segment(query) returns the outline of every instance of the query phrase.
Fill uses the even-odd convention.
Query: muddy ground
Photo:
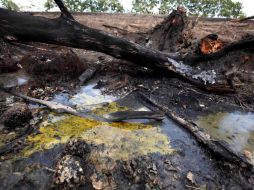
[[[89,121],[69,116],[62,120],[60,115],[55,115],[45,108],[29,103],[0,91],[1,135],[0,189],[182,189],[253,189],[254,183],[253,169],[246,168],[223,160],[204,147],[199,144],[191,134],[168,118],[160,122],[137,120],[145,125],[105,124]],[[100,103],[101,96],[93,91],[100,88],[101,93],[107,95],[103,100],[116,102],[117,106],[114,111],[124,109],[150,109],[158,111],[157,107],[150,105],[139,96],[141,92],[154,99],[160,104],[167,107],[182,117],[195,122],[208,133],[221,141],[225,141],[232,150],[253,162],[254,144],[253,108],[254,70],[253,49],[249,49],[226,54],[223,58],[198,64],[196,68],[212,69],[226,76],[231,80],[236,91],[234,94],[218,94],[206,92],[182,79],[166,73],[151,70],[125,61],[119,60],[100,53],[36,43],[29,43],[12,45],[1,40],[0,74],[0,83],[17,91],[36,98],[52,101],[57,101],[64,104],[73,106],[71,100],[77,96],[84,89],[92,94],[95,98],[93,104]],[[189,24],[185,31],[184,39],[179,42],[176,51],[184,55],[194,53],[200,39],[211,33],[215,33],[227,43],[239,40],[249,35],[254,35],[254,23],[250,21],[245,23],[239,23],[221,19],[189,18]],[[76,17],[79,22],[140,43],[149,35],[149,30],[163,20],[164,16],[120,14],[113,15],[107,14],[77,14]],[[86,69],[94,66],[98,70],[94,76],[87,84],[81,84],[78,78]],[[225,130],[224,134],[215,129],[220,125],[233,127],[233,120],[239,129],[239,125],[246,132]],[[222,124],[217,122],[228,116],[230,122]],[[54,17],[58,14],[32,13],[49,17]],[[111,108],[101,107],[101,109],[109,113]],[[69,131],[65,128],[72,128],[74,124],[76,128]],[[87,100],[83,95],[79,97],[83,101]],[[50,118],[52,119],[45,125],[41,125]],[[88,130],[88,134],[78,134]],[[15,123],[16,119],[22,123]]]

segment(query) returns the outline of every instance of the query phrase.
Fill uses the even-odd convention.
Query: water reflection
[[[254,154],[254,114],[252,113],[244,113],[238,112],[230,113],[226,113],[218,112],[220,113],[213,114],[206,116],[201,116],[197,118],[196,124],[201,127],[205,129],[208,133],[218,139],[226,141],[230,146],[233,150],[240,152],[244,152],[246,149]]]
[[[27,84],[27,83],[30,78],[27,73],[26,73],[21,69],[20,71],[13,73],[5,73],[0,75],[0,85],[2,85],[7,88],[16,86],[20,86],[26,84]]]
[[[117,99],[118,98],[108,95],[103,95],[100,89],[94,89],[95,84],[91,84],[86,86],[85,86],[81,88],[80,92],[75,95],[70,99],[70,103],[77,105],[77,107],[82,109],[84,107],[87,105],[95,104],[99,104],[105,102],[111,102]]]

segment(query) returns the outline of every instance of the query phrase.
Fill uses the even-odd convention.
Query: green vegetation
[[[235,2],[232,0],[132,0],[132,6],[133,4],[132,12],[139,13],[152,13],[159,9],[159,14],[169,14],[172,10],[177,8],[178,6],[182,6],[186,8],[188,13],[195,16],[216,17],[236,18],[245,16],[242,11],[243,5],[239,2]],[[118,12],[123,12],[125,11],[122,4],[121,5],[120,0],[64,0],[65,5],[70,11],[77,12],[109,12],[113,13]],[[19,7],[11,0],[0,0],[1,4],[8,9],[18,11]],[[46,10],[47,11],[57,6],[53,0],[46,0],[44,5]]]
[[[190,14],[197,16],[216,17],[214,16],[225,17],[231,17],[233,18],[245,16],[244,15],[242,11],[243,5],[239,2],[234,2],[231,0],[176,0],[133,0],[132,5],[133,3],[133,12],[142,13],[152,13],[153,9],[159,8],[159,13],[162,14],[169,14],[172,10],[177,8],[177,6],[181,6],[185,7]]]
[[[64,2],[66,6],[70,11],[81,12],[122,12],[125,10],[119,1],[120,0],[65,0]],[[46,9],[47,10],[48,10],[56,6],[56,5],[53,0],[47,0],[45,4],[44,5]]]

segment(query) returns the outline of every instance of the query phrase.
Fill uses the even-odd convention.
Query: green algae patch
[[[108,114],[119,111],[124,111],[128,110],[128,108],[123,106],[118,105],[116,102],[113,102],[109,103],[106,105],[102,107],[93,109],[92,112],[93,113],[99,116],[101,116],[105,114]]]
[[[60,120],[52,123],[45,121],[41,126],[38,134],[30,135],[26,140],[27,144],[30,144],[21,152],[22,156],[28,157],[34,153],[48,149],[52,149],[56,144],[65,143],[71,138],[81,138],[96,145],[102,145],[106,148],[99,154],[104,157],[109,157],[113,159],[117,159],[126,160],[141,155],[146,155],[151,153],[170,154],[173,150],[170,146],[169,140],[167,136],[161,133],[160,129],[152,126],[139,123],[117,122],[110,123],[97,121],[90,119],[82,118],[75,116],[68,116]]]
[[[232,149],[238,152],[244,153],[246,150],[250,152],[254,155],[254,113],[243,113],[239,112],[231,113],[219,112],[219,113],[207,115],[208,116],[202,116],[198,117],[195,123],[200,127],[204,129],[207,133],[216,138],[223,141],[227,142]]]

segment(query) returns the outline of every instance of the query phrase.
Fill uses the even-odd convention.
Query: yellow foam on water
[[[65,143],[71,138],[82,138],[87,141],[97,145],[104,144],[105,148],[100,154],[102,156],[106,156],[115,159],[119,159],[126,160],[138,156],[153,153],[170,154],[173,150],[170,146],[169,140],[167,136],[161,133],[159,129],[151,126],[140,123],[117,122],[113,123],[102,122],[75,116],[67,116],[67,117],[54,123],[49,123],[41,126],[38,134],[32,135],[27,138],[27,143],[30,145],[24,149],[22,153],[23,156],[29,156],[34,153],[40,151],[53,148],[56,144]]]

